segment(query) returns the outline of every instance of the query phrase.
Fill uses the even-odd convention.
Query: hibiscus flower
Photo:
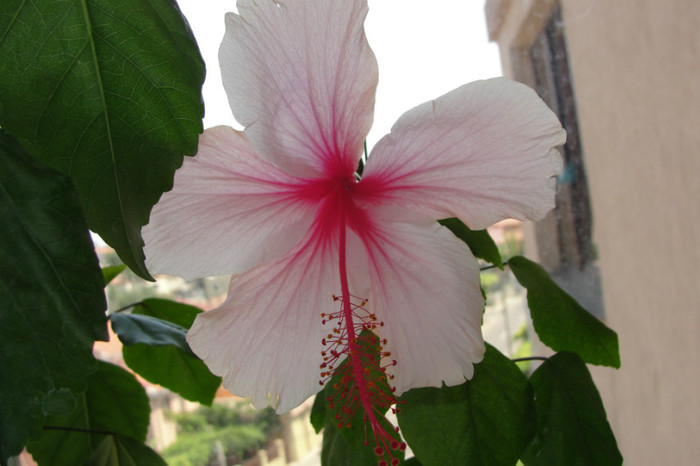
[[[484,303],[479,286],[479,267],[469,248],[436,220],[456,216],[472,229],[482,229],[504,218],[539,220],[554,206],[555,179],[563,164],[556,148],[566,137],[556,117],[530,88],[501,78],[467,84],[405,113],[370,153],[361,175],[356,172],[371,123],[378,72],[376,61],[363,32],[367,0],[238,0],[238,14],[228,13],[220,57],[223,80],[234,116],[246,128],[242,133],[227,127],[210,128],[201,135],[197,156],[186,159],[175,175],[173,189],[162,196],[143,231],[147,267],[153,272],[192,278],[232,273],[228,296],[222,306],[199,315],[188,334],[188,343],[233,394],[249,397],[258,408],[270,404],[284,413],[321,389],[342,356],[349,355],[348,372],[361,393],[364,360],[356,351],[362,329],[372,329],[381,339],[382,367],[398,395],[414,387],[457,385],[471,377],[485,350],[480,328]]]

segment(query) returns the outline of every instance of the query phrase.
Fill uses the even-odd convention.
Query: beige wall
[[[700,0],[561,0],[562,9],[594,221],[594,239],[599,257],[606,321],[620,335],[622,370],[593,369],[612,424],[627,465],[700,465],[700,245]],[[499,41],[506,76],[522,65],[513,60],[512,46],[521,47],[536,33],[554,1],[548,0],[488,0],[487,9],[492,39]]]

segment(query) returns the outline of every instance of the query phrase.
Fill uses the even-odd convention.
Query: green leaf
[[[201,360],[187,355],[180,350],[172,346],[156,347],[140,344],[123,348],[123,356],[126,363],[129,367],[149,382],[160,385],[180,395],[186,399],[208,405],[212,403],[217,390],[221,383],[221,378],[213,375]]]
[[[176,347],[185,353],[193,357],[196,357],[190,348],[186,340],[186,329],[180,326],[167,321],[145,315],[137,314],[129,314],[115,313],[110,315],[110,320],[114,331],[124,345],[133,345],[141,343],[151,346],[164,346],[171,345]]]
[[[185,353],[195,358],[197,357],[191,350],[186,340],[186,333],[196,317],[202,310],[196,307],[164,299],[151,298],[143,301],[136,306],[131,314],[114,313],[110,315],[113,330],[117,334],[124,345],[133,345],[141,343],[151,346],[164,346],[171,345],[177,347]]]
[[[542,342],[556,351],[571,351],[576,353],[587,363],[609,366],[620,368],[620,362],[618,338],[616,333],[592,315],[555,283],[541,266],[521,256],[515,256],[509,260],[509,265],[519,283],[528,290],[527,297],[534,328]]]
[[[71,413],[77,406],[77,400],[75,394],[70,390],[66,388],[59,388],[61,389],[49,391],[42,399],[42,410],[45,415],[62,415]]]
[[[137,344],[132,346],[125,346],[122,351],[124,360],[129,367],[149,382],[161,385],[189,400],[210,405],[222,380],[211,373],[204,363],[189,351],[184,351],[181,346],[152,346],[144,344]],[[169,322],[178,326],[183,329],[190,327],[196,316],[201,310],[195,307],[171,301],[160,299],[147,299],[134,309],[132,315],[161,319],[161,322]],[[112,320],[117,315],[113,313]]]
[[[91,424],[93,428],[107,430],[134,438],[141,441],[145,441],[150,420],[150,406],[148,398],[143,387],[130,372],[115,365],[100,361],[100,370],[90,378],[87,396],[87,413],[92,420]]]
[[[123,271],[126,269],[126,265],[122,264],[119,265],[109,266],[102,268],[103,277],[104,277],[105,286],[107,285]]]
[[[150,448],[142,443],[128,437],[117,435],[110,435],[104,437],[92,454],[86,462],[86,466],[168,466],[163,458]]]
[[[321,457],[321,464],[324,466],[359,466],[376,465],[378,462],[378,456],[374,454],[371,446],[367,448],[358,448],[350,445],[343,434],[335,425],[331,416],[329,416],[324,427]]]
[[[170,300],[155,298],[150,298],[144,300],[134,308],[133,313],[138,314],[146,315],[176,324],[185,329],[189,329],[192,325],[197,315],[203,312],[200,308]]]
[[[476,366],[473,378],[461,385],[450,387],[412,389],[400,398],[398,417],[400,429],[421,464],[428,466],[449,464],[495,466],[513,466],[534,434],[534,408],[527,380],[515,364],[488,344],[483,361]]]
[[[96,441],[102,435],[73,430],[63,430],[59,428],[87,429],[91,423],[85,418],[85,394],[79,394],[78,399],[78,406],[72,413],[60,416],[47,416],[44,422],[49,428],[39,432],[34,438],[27,443],[27,448],[39,465],[68,466],[83,464],[93,448],[93,440]]]
[[[44,430],[38,438],[28,443],[27,447],[39,464],[55,466],[70,466],[82,464],[90,457],[108,432],[133,438],[141,442],[145,442],[150,416],[149,400],[144,389],[131,373],[117,366],[99,361],[99,370],[88,379],[88,389],[80,398],[77,408],[70,414],[59,416],[50,416],[46,418]]]
[[[345,369],[349,363],[347,357],[335,370],[331,380],[326,383],[323,391],[317,394],[312,411],[312,425],[318,429],[324,414],[324,440],[322,450],[322,464],[333,466],[337,465],[376,464],[383,458],[389,465],[393,459],[403,461],[405,452],[399,448],[390,449],[390,443],[394,440],[398,446],[403,442],[393,426],[384,415],[390,406],[373,405],[373,412],[382,429],[390,439],[375,441],[370,423],[359,399],[350,402],[346,401],[353,396],[360,397],[353,389],[348,390],[347,373]],[[367,381],[372,383],[374,396],[392,391],[386,376],[375,364],[368,363],[364,366],[362,371]],[[380,361],[380,339],[369,330],[364,329],[358,338],[358,342],[364,353],[362,358],[367,361],[371,360]],[[374,452],[377,447],[383,448],[384,453],[379,455]],[[354,410],[349,418],[346,413],[346,409]],[[365,462],[371,457],[371,462]],[[333,400],[332,406],[329,400]]]
[[[320,391],[315,397],[313,405],[311,410],[310,417],[310,422],[312,426],[317,434],[321,432],[324,427],[326,422],[327,408],[327,401],[324,396],[324,391]]]
[[[28,155],[4,131],[0,130],[0,214],[2,225],[0,232],[0,372],[0,461],[19,453],[30,434],[40,425],[43,409],[50,413],[63,410],[74,394],[85,390],[85,379],[96,367],[91,348],[95,339],[107,340],[107,331],[104,312],[106,306],[103,289],[103,280],[78,197],[67,177],[45,166]]]
[[[448,228],[456,236],[467,244],[472,252],[475,256],[495,265],[503,271],[503,263],[497,246],[489,234],[487,230],[471,230],[462,222],[457,218],[448,218],[439,220],[440,224]]]
[[[171,189],[173,173],[182,163],[183,155],[194,155],[202,126],[203,106],[201,96],[204,66],[189,27],[173,0],[34,0],[5,0],[0,11],[0,62],[2,66],[0,85],[0,125],[16,137],[31,154],[58,170],[70,175],[81,197],[89,226],[117,251],[122,260],[140,276],[151,278],[145,267],[140,229],[147,222],[150,210],[163,192]]]
[[[615,438],[608,423],[601,398],[583,361],[575,353],[563,352],[551,357],[534,372],[530,379],[534,392],[537,415],[537,434],[524,452],[522,459],[527,466],[545,466],[556,465],[585,466],[589,465],[610,466],[622,464],[622,457],[618,449]]]

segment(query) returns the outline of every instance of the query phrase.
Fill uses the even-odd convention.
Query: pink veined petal
[[[165,193],[153,209],[148,223],[143,229],[147,268],[154,273],[168,273],[188,279],[214,275],[240,273],[261,262],[275,259],[288,250],[304,236],[313,219],[315,209],[313,205],[300,199],[296,194],[304,182],[292,177],[259,156],[243,134],[227,127],[217,127],[206,130],[200,137],[198,154],[192,158],[186,157],[182,166],[175,174],[173,190]]]
[[[364,34],[363,23],[367,10],[366,0],[238,0],[239,15],[229,13],[226,17],[226,33],[219,52],[223,81],[234,116],[245,128],[246,135],[260,152],[291,174],[307,177],[347,175],[354,172],[361,154],[364,139],[372,123],[375,91],[377,82],[377,63]]]
[[[369,234],[359,234],[365,243],[371,287],[368,306],[385,325],[376,331],[389,342],[384,347],[398,363],[386,370],[396,378],[392,381],[399,395],[412,388],[429,386],[440,387],[443,381],[449,386],[460,384],[473,375],[473,365],[482,359],[485,349],[480,327],[484,304],[479,285],[479,270],[477,262],[467,247],[448,230],[431,220],[420,223],[388,222],[375,222],[376,228]]]
[[[201,357],[214,373],[223,376],[223,385],[236,395],[249,397],[258,409],[271,404],[281,413],[292,409],[321,388],[319,384],[322,340],[328,331],[322,324],[320,313],[336,310],[337,305],[331,297],[339,291],[337,251],[337,243],[312,235],[297,247],[274,262],[261,265],[246,273],[232,279],[228,297],[221,307],[198,315],[186,338],[194,352]]]
[[[527,220],[541,219],[553,206],[557,175],[562,170],[562,159],[556,147],[565,142],[565,132],[554,114],[531,89],[524,85],[500,78],[467,84],[413,109],[401,116],[388,135],[378,142],[370,156],[360,184],[368,199],[374,198],[374,202],[400,205],[436,218],[458,217],[473,229],[482,229],[504,218]]]

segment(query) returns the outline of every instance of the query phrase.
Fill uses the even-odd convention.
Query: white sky
[[[368,40],[377,58],[379,69],[379,82],[376,101],[374,125],[368,137],[369,148],[388,131],[401,114],[421,103],[435,98],[467,82],[502,75],[496,44],[488,43],[483,9],[485,0],[369,0],[369,12],[365,25]],[[235,10],[235,0],[178,0],[181,9],[192,27],[207,67],[207,77],[203,90],[206,113],[204,121],[205,128],[222,124],[237,126],[231,114],[221,81],[217,55],[219,46],[224,33],[224,13]]]

